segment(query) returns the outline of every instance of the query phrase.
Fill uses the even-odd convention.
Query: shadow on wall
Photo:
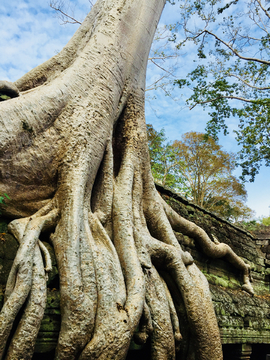
[[[34,353],[32,360],[54,360],[55,354],[55,350],[52,350],[52,351],[44,353]]]
[[[222,360],[238,360],[242,359],[253,360],[270,360],[270,344],[227,344],[223,345],[223,353],[224,359]]]
[[[137,359],[144,360],[148,360],[151,358],[150,349],[150,344],[147,344],[146,348],[145,348],[141,350],[130,350],[127,355],[126,360],[139,360]],[[54,360],[55,356],[55,350],[52,350],[52,351],[44,353],[34,353],[32,360]]]

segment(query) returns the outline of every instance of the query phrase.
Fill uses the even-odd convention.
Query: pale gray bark
[[[222,354],[219,333],[207,282],[194,263],[190,254],[183,252],[173,232],[173,228],[195,237],[212,257],[226,255],[232,263],[244,271],[246,290],[252,291],[247,266],[227,247],[214,245],[205,233],[170,210],[163,202],[156,191],[150,169],[144,113],[145,72],[149,50],[165,0],[99,0],[69,43],[60,53],[15,82],[21,96],[0,103],[0,193],[8,193],[12,199],[4,210],[7,215],[17,219],[8,226],[19,241],[20,245],[6,288],[6,300],[0,315],[0,359],[28,359],[32,357],[34,345],[45,304],[46,292],[44,286],[45,272],[51,267],[47,252],[45,255],[46,264],[42,265],[40,250],[45,251],[39,240],[39,233],[48,227],[52,229],[51,237],[59,268],[61,297],[61,328],[55,359],[124,359],[137,326],[140,331],[133,337],[142,343],[151,336],[152,359],[174,359],[181,337],[177,310],[161,271],[169,274],[185,304],[186,312],[196,349],[196,359],[221,360]],[[27,304],[24,315],[8,348],[6,345],[14,319],[26,300]],[[27,341],[23,341],[27,331]]]

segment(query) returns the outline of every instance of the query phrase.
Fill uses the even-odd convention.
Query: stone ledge
[[[221,328],[220,331],[222,344],[247,344],[245,343],[252,344],[270,344],[270,332],[266,331],[259,332],[254,330],[239,329],[231,328]]]

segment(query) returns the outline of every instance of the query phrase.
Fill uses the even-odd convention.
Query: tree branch
[[[147,91],[155,90],[156,89],[155,85],[163,79],[167,77],[167,75],[163,75],[163,76],[150,85],[149,86],[149,87],[145,89],[145,93]],[[159,87],[162,85],[158,85]]]
[[[147,59],[151,61],[154,60],[162,60],[170,58],[175,58],[178,56],[174,55],[166,55],[168,56],[155,57],[151,57]]]
[[[268,12],[262,5],[260,0],[256,0],[262,10],[268,18],[270,18],[270,14]]]
[[[234,77],[236,78],[242,82],[249,87],[252,88],[259,90],[270,90],[270,87],[258,87],[254,85],[250,84],[245,80],[243,79],[239,76],[235,74],[228,74],[226,75],[230,77]]]
[[[264,64],[270,65],[270,61],[260,59],[256,58],[241,56],[243,55],[239,54],[237,50],[236,50],[229,44],[217,36],[217,35],[210,31],[206,29],[203,30],[195,36],[194,35],[193,39],[195,39],[202,35],[206,33],[214,37],[215,38],[228,48],[238,57],[243,60],[249,61],[253,61]],[[190,37],[186,40],[189,40],[193,38],[191,37]]]
[[[151,62],[162,70],[169,74],[170,75],[174,77],[175,77],[175,75],[167,70],[165,69],[154,61],[153,59],[150,59]]]
[[[250,100],[245,98],[234,96],[221,96],[216,98],[204,101],[198,102],[190,107],[189,109],[191,110],[197,106],[198,105],[200,105],[213,102],[218,100],[225,99],[233,99],[242,101],[250,103],[253,103],[254,101],[255,100]]]
[[[49,6],[54,10],[57,12],[58,12],[65,17],[71,20],[72,21],[66,20],[61,19],[65,25],[67,23],[76,24],[76,23],[81,25],[82,23],[66,13],[62,10],[61,9],[60,7],[57,7],[55,2],[54,1],[50,1],[50,2]],[[89,0],[91,4],[92,4],[90,0]]]

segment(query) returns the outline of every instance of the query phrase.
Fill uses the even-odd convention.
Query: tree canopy
[[[243,171],[243,177],[248,176],[252,181],[258,172],[263,160],[268,167],[270,163],[270,131],[269,108],[270,101],[269,90],[269,69],[270,9],[267,1],[255,0],[236,0],[225,3],[221,1],[197,1],[189,0],[179,4],[181,15],[178,23],[171,27],[173,38],[178,49],[185,49],[189,41],[197,46],[197,67],[184,78],[176,80],[175,84],[182,88],[191,88],[192,94],[187,101],[191,109],[198,105],[208,109],[211,118],[207,126],[208,133],[216,139],[219,131],[229,132],[226,120],[233,115],[240,120],[236,134],[236,138],[241,147],[240,161]],[[177,35],[178,28],[182,34]]]
[[[196,204],[225,218],[234,221],[247,220],[253,215],[253,211],[245,205],[246,198],[247,194],[244,186],[232,173],[235,168],[236,159],[234,154],[222,150],[220,145],[212,138],[202,133],[190,132],[182,135],[182,140],[176,140],[172,143],[166,142],[164,129],[159,132],[154,129],[152,125],[148,125],[148,141],[149,145],[152,171],[154,178],[163,185],[167,186],[181,193]]]

